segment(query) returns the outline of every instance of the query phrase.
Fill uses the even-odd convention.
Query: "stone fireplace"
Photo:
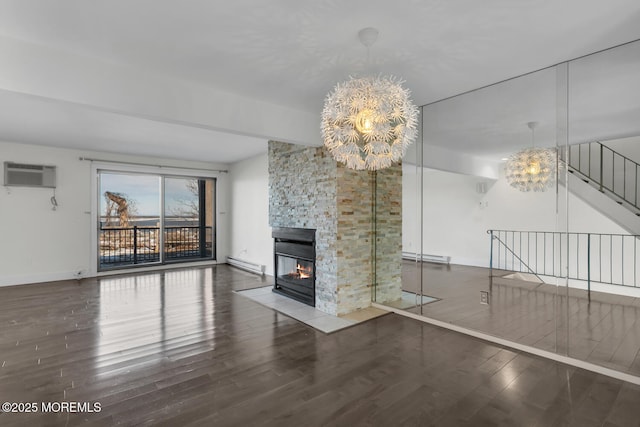
[[[377,172],[375,176],[371,172],[350,170],[335,161],[323,147],[310,147],[269,141],[269,221],[271,227],[315,229],[315,307],[327,313],[341,315],[370,306],[373,294],[372,282],[376,281],[375,297],[377,302],[390,302],[401,298],[402,225],[401,192],[402,169],[400,164]],[[376,224],[372,223],[375,211]],[[374,198],[373,184],[376,190]],[[375,235],[375,246],[372,241]]]

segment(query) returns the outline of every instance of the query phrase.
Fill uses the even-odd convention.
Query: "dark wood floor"
[[[130,275],[109,278],[0,288],[0,402],[100,402],[100,413],[0,413],[0,425],[87,425],[344,426],[640,426],[640,387],[502,347],[396,315],[387,315],[327,336],[231,291],[264,285],[257,277],[223,265],[211,268],[196,268],[161,273]]]
[[[523,344],[558,353],[634,375],[640,377],[640,298],[593,292],[590,303],[584,290],[570,289],[567,297],[566,288],[518,280],[505,279],[498,277],[509,272],[494,271],[495,276],[491,281],[488,269],[464,266],[423,263],[424,293],[442,300],[424,305],[421,314],[433,318],[483,332]],[[413,292],[418,289],[419,277],[419,268],[415,262],[405,261],[403,265],[403,287]],[[490,305],[484,305],[480,303],[480,290],[490,291]],[[410,310],[420,314],[420,307]]]

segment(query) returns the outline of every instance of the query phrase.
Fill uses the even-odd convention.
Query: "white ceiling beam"
[[[107,62],[6,37],[0,37],[0,57],[3,65],[0,69],[0,89],[74,103],[117,113],[163,121],[190,125],[238,134],[307,145],[320,145],[319,118],[309,112],[305,112],[196,84],[147,70]]]

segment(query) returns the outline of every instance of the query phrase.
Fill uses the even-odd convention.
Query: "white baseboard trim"
[[[66,280],[71,280],[86,277],[82,275],[77,275],[77,272],[58,272],[56,273],[46,273],[22,276],[4,277],[0,277],[0,287],[23,285],[47,282],[50,282]]]
[[[422,259],[423,261],[439,263],[450,264],[451,260],[450,256],[439,255],[427,254],[422,254]],[[416,260],[420,258],[419,254],[412,252],[408,252],[402,251],[402,258],[410,260]]]
[[[531,354],[583,369],[634,384],[640,385],[640,377],[629,374],[563,355],[521,344],[487,334],[482,332],[476,331],[452,324],[405,311],[386,306],[378,303],[372,302],[373,307],[388,311],[426,323],[478,338],[490,342]]]
[[[266,266],[237,258],[229,256],[227,258],[227,263],[232,266],[256,274],[261,275],[265,275]]]

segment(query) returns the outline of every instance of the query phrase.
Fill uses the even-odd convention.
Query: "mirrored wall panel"
[[[407,234],[421,236],[420,251],[410,247],[414,242],[406,240],[407,252],[421,262],[408,262],[405,268],[418,271],[421,280],[409,280],[407,291],[417,294],[417,305],[409,310],[419,314],[510,340],[515,340],[556,352],[563,346],[557,327],[558,285],[563,283],[558,252],[562,229],[558,214],[564,200],[562,187],[558,185],[558,100],[559,69],[554,67],[426,106],[423,110],[423,149],[416,167],[407,167],[407,191],[416,195],[415,203],[420,209],[421,231]]]
[[[635,375],[640,377],[640,307],[638,303],[640,280],[640,203],[640,82],[640,42],[635,42],[572,61],[568,65],[568,102],[569,108],[568,135],[570,144],[566,159],[569,194],[568,218],[570,253],[575,262],[570,262],[568,271],[570,295],[576,302],[570,306],[567,320],[568,354],[573,357]]]
[[[402,170],[402,297],[387,305],[478,332],[640,376],[640,291],[640,240],[640,43],[634,42],[424,106],[421,142],[412,147],[405,159]]]

